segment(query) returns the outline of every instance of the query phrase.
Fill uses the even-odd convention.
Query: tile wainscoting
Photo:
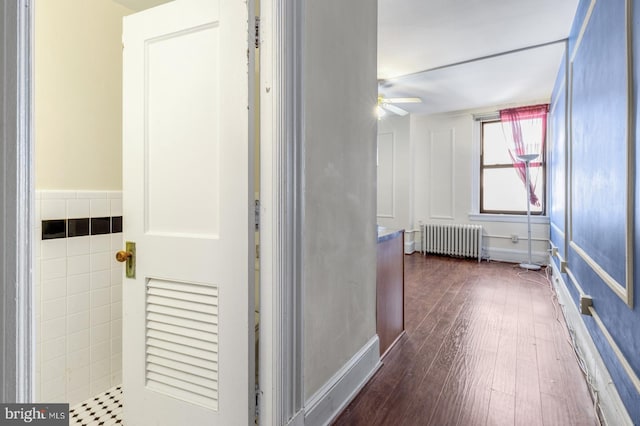
[[[120,191],[36,191],[35,210],[35,253],[36,353],[36,400],[40,402],[67,402],[72,405],[102,392],[122,382],[122,265],[115,261],[114,253],[122,248],[122,196]]]

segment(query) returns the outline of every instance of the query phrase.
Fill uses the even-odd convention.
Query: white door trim
[[[304,401],[303,376],[303,322],[303,287],[301,278],[302,252],[302,239],[301,226],[304,213],[302,199],[303,156],[302,63],[303,48],[302,13],[305,1],[300,0],[270,0],[261,3],[261,79],[260,84],[261,156],[261,222],[260,331],[260,425],[285,425],[303,409]]]
[[[0,149],[0,203],[2,215],[0,221],[0,320],[2,327],[0,344],[2,348],[0,362],[0,402],[29,402],[34,400],[34,362],[35,344],[33,298],[32,256],[33,188],[31,122],[32,115],[31,82],[31,35],[32,9],[28,0],[1,0],[0,5],[0,30],[3,35],[0,56],[0,65],[2,84],[2,98],[0,116],[0,127],[2,134]]]

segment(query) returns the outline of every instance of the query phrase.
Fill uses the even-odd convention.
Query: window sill
[[[469,213],[469,219],[472,221],[495,222],[522,223],[527,223],[527,215],[497,214],[489,214],[473,213]],[[531,224],[550,224],[549,216],[531,215]]]

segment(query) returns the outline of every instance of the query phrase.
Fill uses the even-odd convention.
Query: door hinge
[[[255,42],[255,48],[259,48],[260,42],[260,18],[259,16],[255,16]]]
[[[254,211],[255,217],[255,231],[259,231],[260,227],[260,202],[259,200],[255,200],[255,213]]]
[[[260,390],[257,384],[255,386],[255,418],[257,419],[259,418],[260,410],[259,408],[260,404],[259,405],[260,399]]]

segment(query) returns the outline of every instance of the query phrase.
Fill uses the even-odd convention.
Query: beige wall
[[[109,0],[38,0],[35,6],[35,47],[34,60],[35,118],[34,122],[35,140],[35,169],[37,189],[64,189],[119,190],[122,186],[121,121],[122,61],[121,24],[123,16],[132,12],[128,9]]]
[[[376,267],[376,120],[374,113],[377,96],[376,70],[377,2],[366,0],[324,0],[305,2],[304,15],[303,81],[304,103],[304,198],[303,251],[304,315],[304,376],[305,398],[309,398],[350,360],[375,335]]]

